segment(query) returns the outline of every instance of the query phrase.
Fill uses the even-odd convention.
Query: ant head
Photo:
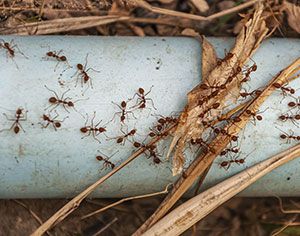
[[[61,123],[57,122],[53,123],[56,125],[54,126],[58,128],[61,127]]]
[[[212,106],[213,109],[217,109],[220,105],[220,103],[214,103]]]
[[[141,109],[145,108],[146,107],[145,103],[143,103],[138,107]]]
[[[82,133],[86,133],[88,130],[86,127],[82,127],[80,130]]]
[[[256,71],[257,69],[257,65],[255,63],[252,67],[252,71]]]
[[[74,105],[74,103],[70,101],[66,103],[68,104],[67,105],[71,107],[75,106]]]
[[[115,168],[115,164],[111,163],[111,169],[114,169]]]
[[[86,74],[84,74],[84,83],[87,83],[90,77]]]
[[[226,59],[229,59],[233,57],[234,55],[233,54],[229,52],[226,57],[228,58]]]
[[[156,127],[158,131],[160,131],[164,128],[160,125],[157,125]]]
[[[217,66],[221,66],[222,62],[223,61],[219,60],[217,62]]]
[[[102,161],[104,158],[101,156],[96,156],[96,158],[98,161]]]
[[[295,115],[295,119],[298,120],[300,120],[300,115]]]
[[[83,65],[81,64],[77,64],[77,68],[80,70],[83,70]]]
[[[220,156],[222,156],[226,155],[227,152],[224,150],[220,153]]]
[[[276,88],[280,88],[282,86],[278,83],[274,83],[273,86]]]
[[[155,164],[160,164],[161,162],[161,160],[157,157],[155,156],[153,160]]]
[[[103,127],[100,127],[99,130],[99,132],[105,132],[107,130]]]
[[[252,111],[251,113],[251,110],[246,110],[246,114],[251,115]]]
[[[150,132],[149,135],[151,137],[155,137],[157,135],[153,132]]]
[[[240,66],[237,67],[237,71],[239,74],[242,70]]]
[[[240,159],[239,162],[239,163],[243,164],[245,161],[244,159]]]
[[[21,129],[17,126],[15,126],[14,129],[15,134],[17,134],[19,131]]]
[[[127,102],[123,101],[121,103],[121,107],[124,108],[125,108],[127,104],[125,103]]]
[[[140,143],[136,142],[134,142],[133,146],[134,144],[134,147],[138,148],[142,145]]]
[[[226,167],[228,164],[228,162],[226,161],[224,161],[220,163],[221,168],[222,167]]]
[[[125,119],[125,116],[123,114],[120,118],[120,119],[122,123]]]
[[[23,108],[22,110],[22,108],[18,108],[18,110],[16,112],[17,115],[21,115],[22,113]]]
[[[182,176],[185,180],[188,176],[185,172],[182,172]]]
[[[50,51],[45,54],[50,57],[54,55],[54,53]]]
[[[47,115],[43,114],[43,120],[48,120],[49,118]]]
[[[144,89],[143,88],[139,88],[139,90],[138,90],[140,94],[144,94]]]
[[[5,42],[4,45],[6,48],[9,48],[9,43]]]
[[[68,59],[64,56],[61,56],[60,59],[62,61],[66,61]]]
[[[290,91],[291,94],[294,94],[295,92],[294,88],[293,90],[292,88]]]
[[[136,133],[136,129],[134,129],[130,131],[130,135],[134,135]]]
[[[55,97],[50,97],[49,100],[50,103],[54,103],[58,101],[57,100]]]
[[[238,141],[238,137],[236,136],[232,136],[231,140],[232,138],[232,142],[233,140],[234,142]]]

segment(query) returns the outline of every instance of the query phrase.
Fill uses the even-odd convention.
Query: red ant
[[[248,68],[244,78],[241,80],[241,83],[244,83],[250,81],[250,76],[251,72],[253,72],[257,70],[257,66],[255,62],[254,63],[250,68]]]
[[[294,136],[294,132],[291,130],[290,129],[290,134],[287,133],[279,129],[279,130],[283,132],[285,134],[281,134],[280,137],[281,139],[285,139],[287,140],[286,143],[287,144],[291,143],[291,139],[298,141],[300,141],[300,136]]]
[[[47,89],[55,94],[55,97],[50,97],[49,100],[49,102],[52,104],[48,107],[44,109],[46,110],[52,106],[54,105],[54,106],[50,111],[50,112],[52,111],[61,104],[68,113],[70,113],[66,108],[66,106],[71,107],[77,112],[78,112],[75,108],[73,104],[80,100],[78,100],[74,102],[70,101],[71,100],[67,101],[67,99],[72,99],[68,97],[66,98],[64,98],[64,96],[65,94],[70,91],[70,89],[66,90],[62,95],[60,99],[57,94],[54,90],[49,89],[45,84],[45,88],[47,88]]]
[[[51,122],[51,124],[52,124],[55,131],[56,131],[58,130],[56,129],[61,127],[61,123],[67,118],[69,117],[65,117],[62,121],[54,120],[59,116],[56,112],[56,116],[52,119],[48,116],[44,114],[43,115],[43,120],[47,122],[47,124],[45,125],[41,123],[40,123],[42,126],[42,128],[47,128]]]
[[[92,133],[93,138],[99,142],[101,144],[100,140],[95,137],[104,132],[106,132],[106,126],[100,127],[98,129],[98,125],[103,121],[101,119],[94,127],[94,124],[93,124],[96,114],[96,112],[94,112],[94,115],[92,119],[91,120],[91,125],[89,126],[87,126],[88,118],[88,114],[87,117],[84,127],[80,128],[80,131],[83,133],[88,133],[84,136],[80,138],[82,139],[91,135]]]
[[[284,122],[288,120],[291,120],[295,126],[296,125],[298,128],[299,126],[297,124],[296,120],[300,120],[300,116],[299,114],[292,116],[291,116],[287,114],[285,114],[287,115],[283,114],[278,117],[278,118],[282,121]]]
[[[229,134],[225,129],[214,128],[216,127],[211,126],[211,127],[216,134],[220,134],[228,136],[230,138],[231,138],[232,141],[237,142],[238,140],[238,136],[233,135]]]
[[[14,121],[14,122],[10,128],[11,129],[5,129],[0,131],[1,132],[5,130],[11,130],[13,128],[15,134],[19,133],[20,128],[22,129],[25,134],[25,131],[22,126],[21,127],[20,121],[26,121],[27,119],[27,111],[28,113],[27,109],[24,114],[23,112],[23,108],[18,108],[18,109],[15,114],[15,118],[8,118],[8,117],[4,112],[3,114],[6,118],[6,119],[10,121]]]
[[[131,111],[126,111],[126,109],[127,103],[124,101],[122,101],[120,105],[113,102],[112,103],[116,105],[116,107],[117,105],[120,110],[121,108],[121,111],[120,112],[116,112],[114,115],[114,116],[111,121],[114,120],[115,115],[120,114],[120,122],[123,122],[123,124],[127,114],[131,113],[134,118],[137,119],[134,115],[135,114]]]
[[[253,112],[250,110],[246,110],[245,112],[248,116],[252,116],[253,118],[253,123],[255,126],[256,122],[255,124],[256,118],[259,122],[260,121],[263,119],[261,115],[257,115],[260,114],[266,111],[268,108],[267,109],[261,112]]]
[[[51,59],[51,57],[56,59],[58,61],[54,69],[54,73],[55,72],[57,67],[60,62],[65,62],[63,63],[67,64],[68,68],[72,68],[71,67],[68,63],[66,56],[62,55],[64,56],[59,56],[59,55],[62,51],[61,49],[57,54],[56,51],[49,51],[47,52],[45,57],[42,59],[48,60],[49,56]]]
[[[157,110],[154,105],[154,103],[152,99],[150,98],[146,98],[147,95],[151,92],[153,85],[150,88],[150,89],[146,94],[143,88],[139,88],[138,92],[134,94],[134,96],[129,100],[135,99],[133,98],[137,95],[138,96],[137,100],[136,105],[135,105],[130,108],[133,108],[138,107],[138,109],[142,109],[146,108],[146,102],[149,101],[151,101],[152,105],[155,110]],[[149,108],[147,108],[147,109],[151,109]]]
[[[104,161],[103,166],[103,168],[108,169],[106,168],[111,168],[113,170],[115,168],[115,164],[114,164],[108,160],[110,159],[110,158],[115,155],[118,151],[117,152],[113,154],[113,155],[109,157],[102,153],[101,154],[101,155],[96,156],[96,159],[99,161]],[[105,158],[103,157],[104,155],[105,157]]]
[[[126,134],[122,129],[121,127],[120,131],[121,129],[121,132],[125,135],[114,138],[108,138],[111,139],[117,139],[116,143],[117,141],[117,143],[121,143],[121,145],[125,145],[125,143],[129,136],[133,137],[135,135],[136,131],[136,129],[132,129],[129,133],[128,130]]]
[[[251,96],[253,98],[260,95],[262,92],[261,90],[255,90],[249,93],[247,92],[244,92],[240,93],[240,95],[242,98],[246,98],[247,96]]]
[[[227,148],[223,149],[219,155],[222,156],[223,156],[229,153],[230,152],[236,153],[236,155],[239,151],[239,149],[237,148]]]
[[[6,50],[6,54],[8,57],[8,54],[16,66],[17,68],[18,69],[19,69],[17,64],[16,63],[13,58],[14,58],[16,52],[15,52],[14,48],[16,48],[21,55],[23,55],[27,60],[28,58],[28,57],[24,55],[24,54],[19,48],[17,45],[18,44],[15,44],[13,39],[9,42],[11,43],[6,42],[2,39],[0,39],[0,48],[4,48]]]
[[[76,81],[75,87],[76,87],[79,79],[81,80],[81,85],[83,88],[83,84],[89,83],[87,88],[82,94],[83,96],[88,89],[90,85],[92,89],[93,88],[92,79],[87,73],[90,69],[91,70],[95,72],[101,72],[96,70],[92,68],[90,68],[86,69],[87,65],[87,63],[88,53],[86,56],[86,62],[84,66],[81,64],[77,64],[77,69],[76,73],[72,76],[70,77],[74,77],[77,73],[79,73],[77,78]]]
[[[223,118],[221,117],[217,117],[218,121],[229,121],[227,122],[233,121],[233,123],[237,123],[241,121],[241,118],[238,116],[234,116],[236,117],[230,117],[226,118],[228,117]]]
[[[281,92],[283,96],[286,96],[288,91],[290,94],[294,94],[295,92],[295,90],[293,88],[287,87],[278,83],[274,83],[273,85],[272,83],[272,86],[278,89],[281,89]]]
[[[234,163],[240,164],[244,164],[244,162],[246,158],[247,157],[240,159],[234,158],[236,159],[232,159],[228,161],[224,161],[220,163],[219,162],[220,167],[225,168],[223,169],[228,170],[231,164]]]
[[[208,143],[208,141],[207,141],[202,138],[196,138],[195,140],[193,139],[191,140],[191,144],[193,145],[197,144],[201,147],[200,148],[202,147],[207,149],[206,151],[208,152],[209,151],[213,153],[215,153],[215,149],[211,147],[210,146]]]

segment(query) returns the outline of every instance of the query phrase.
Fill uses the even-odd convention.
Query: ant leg
[[[3,114],[6,118],[7,120],[11,121],[15,121],[17,119],[7,118],[9,117],[5,114],[7,113],[3,113]]]
[[[143,95],[145,96],[149,94],[154,86],[153,84],[150,88],[150,90],[145,94]]]
[[[54,93],[57,99],[58,101],[59,99],[59,98],[57,94],[54,90],[50,89],[45,85],[44,86],[45,88]]]
[[[64,95],[71,90],[70,89],[66,90],[66,91],[62,93],[61,100],[63,100]],[[70,99],[68,96],[66,99],[69,98]]]
[[[145,98],[146,102],[147,100],[150,101],[151,101],[152,105],[155,110],[157,110],[157,109],[154,105],[154,103],[152,99],[150,98]]]
[[[95,72],[99,73],[101,72],[92,68],[88,68],[86,71],[87,73],[90,69],[91,70]]]
[[[87,88],[83,91],[82,95],[83,97],[89,88],[90,86],[88,82]]]

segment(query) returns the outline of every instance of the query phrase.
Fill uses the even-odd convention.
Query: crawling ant
[[[287,96],[287,92],[291,93],[289,94],[294,94],[295,92],[295,90],[293,88],[289,87],[287,87],[278,83],[274,83],[273,85],[272,83],[272,86],[278,89],[281,89],[281,92],[283,96]]]
[[[94,124],[93,124],[96,114],[96,112],[94,112],[94,115],[92,119],[91,120],[91,125],[89,126],[87,126],[88,118],[88,114],[87,117],[84,127],[80,128],[80,131],[85,134],[86,133],[88,133],[84,136],[80,138],[82,139],[91,135],[92,135],[95,140],[96,140],[101,144],[100,140],[95,137],[104,132],[106,132],[106,126],[100,127],[98,129],[99,124],[103,121],[101,119],[94,127]]]
[[[0,48],[4,48],[6,50],[6,54],[7,56],[9,55],[11,59],[14,63],[16,65],[17,69],[19,69],[17,64],[16,63],[13,58],[14,58],[16,51],[14,49],[15,47],[18,51],[17,52],[24,56],[27,60],[28,58],[28,57],[24,55],[24,54],[19,48],[17,45],[18,44],[15,44],[13,39],[9,42],[11,43],[6,42],[2,39],[0,39]]]
[[[248,92],[244,92],[240,93],[240,95],[242,98],[246,98],[247,96],[251,96],[253,98],[260,95],[262,92],[263,91],[256,89],[258,90],[255,90],[249,93]]]
[[[223,135],[225,135],[229,137],[232,141],[237,142],[238,140],[238,136],[232,135],[227,132],[224,128],[221,129],[213,127],[214,126],[210,126],[217,135],[221,133]]]
[[[126,133],[122,130],[122,128],[120,129],[123,134],[123,136],[121,136],[114,138],[108,138],[111,139],[117,139],[117,141],[116,141],[118,144],[125,145],[125,143],[129,136],[133,137],[136,133],[136,129],[132,129],[132,130]]]
[[[103,166],[103,168],[107,169],[108,168],[112,169],[112,171],[115,167],[115,164],[109,161],[110,158],[115,155],[118,151],[117,152],[113,154],[113,155],[109,157],[102,153],[101,154],[101,155],[96,156],[96,159],[99,161],[104,161]]]
[[[281,140],[282,139],[286,139],[286,144],[292,143],[291,142],[292,139],[298,141],[300,141],[300,136],[294,136],[294,132],[291,130],[290,129],[290,134],[287,133],[279,129],[279,130],[283,132],[284,133],[280,135]]]
[[[166,133],[165,132],[161,132],[162,128],[158,128],[158,127],[162,127],[161,125],[157,125],[151,128],[149,128],[151,132],[148,134],[151,138],[158,137],[165,137],[166,135]]]
[[[261,121],[263,119],[261,115],[257,115],[260,114],[266,111],[268,108],[267,109],[261,112],[252,112],[252,111],[248,109],[244,112],[249,116],[252,116],[253,118],[254,126],[255,124],[255,122],[256,120]]]
[[[113,102],[112,103],[116,105],[121,110],[120,112],[116,112],[114,115],[114,116],[111,121],[115,119],[113,118],[118,114],[120,114],[120,122],[123,122],[123,124],[127,114],[131,113],[134,118],[137,119],[134,115],[135,114],[131,111],[126,111],[126,109],[127,103],[124,101],[122,101],[120,105]]]
[[[215,153],[215,150],[212,146],[211,148],[209,143],[208,145],[208,141],[203,139],[204,138],[195,138],[197,139],[192,139],[191,142],[192,145],[196,145],[196,144],[200,146],[201,149],[202,147],[206,149],[203,151],[207,151],[208,154],[208,150],[209,151],[213,153]]]
[[[240,164],[244,164],[246,157],[245,158],[237,159],[237,158],[229,160],[230,161],[224,161],[220,163],[219,162],[220,167],[226,169],[224,170],[228,170],[232,163]]]
[[[152,99],[150,98],[146,98],[147,95],[151,92],[153,85],[150,87],[150,89],[146,94],[143,88],[139,88],[138,92],[134,94],[134,95],[130,100],[134,99],[135,96],[138,96],[136,103],[137,104],[133,106],[130,108],[135,108],[137,107],[138,109],[142,109],[146,108],[146,102],[149,101],[151,101],[152,105],[155,110],[157,110],[154,105],[154,103]],[[147,108],[147,109],[151,109],[149,108]]]
[[[65,117],[62,121],[56,120],[55,119],[59,116],[56,112],[56,116],[53,118],[52,119],[48,116],[44,114],[43,115],[42,119],[48,123],[45,125],[41,123],[40,123],[42,126],[42,128],[46,128],[50,125],[48,124],[52,124],[55,131],[56,131],[58,130],[56,129],[61,127],[61,123],[67,118],[69,117]]]
[[[239,150],[238,148],[227,148],[223,149],[219,155],[222,156],[223,156],[229,153],[230,152],[232,152],[236,154],[240,151]]]
[[[69,67],[67,68],[71,68],[71,67],[68,63],[66,56],[63,55],[61,56],[58,55],[63,51],[61,49],[57,54],[56,51],[49,51],[47,52],[45,57],[43,59],[47,60],[52,57],[53,58],[57,60],[58,61],[54,69],[54,73],[56,71],[57,67],[59,64],[59,63],[63,62]]]
[[[68,91],[69,93],[70,89],[66,90],[62,95],[60,99],[57,94],[54,90],[49,89],[46,85],[44,87],[55,94],[55,97],[50,97],[48,101],[52,104],[44,110],[46,110],[52,106],[54,106],[50,111],[50,112],[52,111],[61,104],[68,113],[71,113],[67,110],[66,106],[71,107],[77,112],[78,112],[75,108],[73,104],[80,100],[78,100],[74,102],[70,101],[71,98],[67,97],[68,98],[64,98],[64,96]]]
[[[11,129],[5,129],[0,131],[1,132],[5,130],[9,130],[13,129],[14,133],[17,134],[19,133],[20,129],[21,128],[25,134],[25,131],[22,126],[21,127],[20,121],[26,121],[27,119],[27,111],[28,113],[27,109],[24,114],[23,112],[23,108],[18,108],[18,109],[15,114],[15,118],[8,118],[7,114],[5,113],[2,114],[6,117],[6,119],[10,121],[14,121],[14,122],[10,128]]]
[[[281,121],[282,121],[284,122],[288,120],[291,120],[293,124],[297,126],[298,127],[299,127],[296,121],[297,119],[297,121],[300,120],[300,116],[299,114],[292,116],[291,116],[287,114],[285,114],[287,115],[283,114],[278,117]]]
[[[218,121],[225,121],[229,122],[232,121],[233,123],[237,123],[241,121],[241,118],[239,116],[231,117],[224,117],[224,118],[217,116]]]
[[[90,68],[86,69],[87,65],[87,63],[88,53],[86,56],[86,62],[84,66],[81,64],[77,64],[77,70],[73,76],[70,77],[74,77],[77,73],[78,75],[76,81],[75,87],[76,87],[79,79],[81,80],[81,86],[83,87],[84,84],[88,83],[88,87],[86,89],[82,94],[83,96],[90,86],[93,88],[92,79],[87,73],[90,69],[91,70],[95,72],[101,72],[96,70],[92,68]]]

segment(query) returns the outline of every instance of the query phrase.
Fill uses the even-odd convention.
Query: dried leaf
[[[296,5],[285,0],[283,4],[286,8],[286,12],[288,16],[288,22],[291,28],[292,28],[300,34],[300,6],[296,6]]]
[[[207,77],[216,66],[217,64],[217,58],[216,53],[214,49],[212,44],[208,42],[204,36],[203,35],[202,40],[203,40],[202,45],[203,50],[202,55],[202,81],[206,81]]]
[[[208,11],[209,10],[209,6],[205,0],[191,0],[191,1],[196,8],[202,13],[204,13]]]
[[[169,149],[168,157],[175,146],[177,146],[172,158],[174,163],[179,163],[178,159],[182,160],[181,154],[184,148],[185,142],[201,137],[202,134],[205,128],[202,124],[202,120],[208,122],[216,119],[221,113],[224,108],[237,100],[240,87],[240,82],[242,78],[242,74],[238,72],[238,68],[245,64],[247,60],[251,57],[256,50],[267,33],[267,29],[264,22],[261,17],[263,10],[263,6],[262,3],[245,24],[240,33],[237,37],[235,46],[230,51],[232,56],[222,60],[222,63],[214,68],[204,82],[193,89],[188,95],[188,105],[180,117],[181,120],[177,128],[173,139]],[[209,86],[218,86],[226,84],[226,89],[219,89],[218,93],[208,99],[207,97],[215,90]],[[182,167],[175,165],[177,166],[173,166],[173,176],[181,173]],[[203,85],[207,85],[207,89],[203,89]],[[233,77],[235,78],[230,81],[232,82],[226,82]]]

